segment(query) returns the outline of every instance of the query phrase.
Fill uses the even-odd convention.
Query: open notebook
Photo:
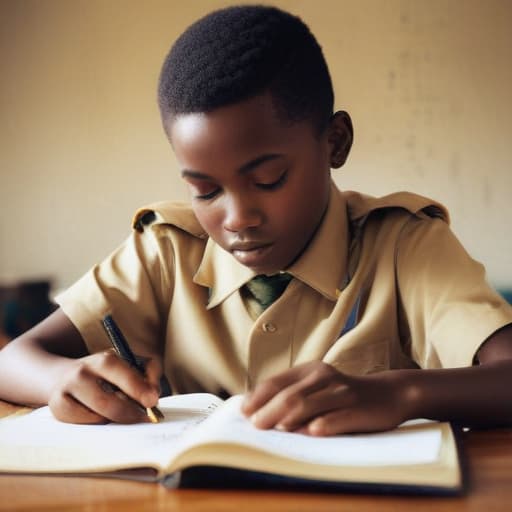
[[[393,431],[371,434],[345,435],[319,438],[296,433],[257,430],[240,412],[242,396],[235,396],[225,401],[211,394],[190,394],[161,398],[159,407],[166,417],[161,423],[128,425],[78,425],[62,423],[54,419],[48,407],[38,409],[26,415],[0,421],[0,472],[90,474],[160,481],[168,486],[251,486],[255,484],[281,487],[372,490],[386,492],[457,493],[462,490],[462,476],[455,437],[450,424],[424,421],[406,423]]]

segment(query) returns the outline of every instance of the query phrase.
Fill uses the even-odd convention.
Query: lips
[[[251,251],[260,249],[270,245],[270,242],[256,241],[249,241],[245,242],[234,243],[230,247],[230,252],[241,251]]]
[[[249,241],[232,244],[230,247],[230,251],[237,260],[244,265],[250,267],[258,267],[262,265],[272,248],[272,244],[268,242],[256,241]]]

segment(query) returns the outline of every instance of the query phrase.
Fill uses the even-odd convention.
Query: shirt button
[[[272,333],[276,331],[277,329],[277,327],[272,323],[264,323],[262,326],[263,331]]]

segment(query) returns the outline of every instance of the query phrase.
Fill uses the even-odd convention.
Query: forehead
[[[166,121],[166,129],[178,160],[193,165],[193,161],[205,161],[220,158],[237,158],[237,155],[243,160],[264,152],[281,150],[285,148],[295,148],[305,144],[308,137],[314,138],[313,128],[309,122],[289,123],[277,115],[270,95],[262,95],[236,104],[220,108],[208,113],[193,113],[180,115]]]

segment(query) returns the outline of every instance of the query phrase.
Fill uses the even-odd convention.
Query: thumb
[[[152,357],[150,358],[144,358],[144,363],[146,380],[158,393],[160,396],[160,380],[163,374],[163,370],[161,361],[159,357]]]

